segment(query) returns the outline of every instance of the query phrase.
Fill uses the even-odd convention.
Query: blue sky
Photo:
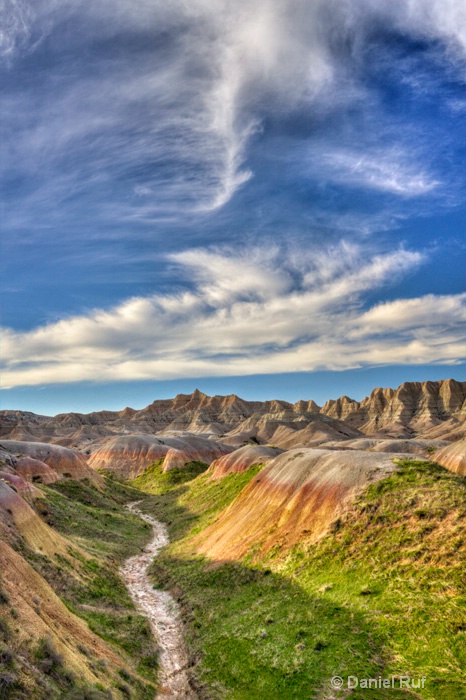
[[[403,381],[464,376],[465,306],[466,5],[460,0],[399,0],[390,4],[371,0],[258,0],[243,4],[225,0],[157,1],[4,0],[0,2],[1,164],[1,207],[2,407],[48,412],[143,405],[153,399],[198,387],[209,393],[238,393],[251,398],[315,398],[318,402],[345,393],[361,398],[373,385],[394,386]]]

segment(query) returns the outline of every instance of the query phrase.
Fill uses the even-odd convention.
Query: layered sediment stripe
[[[466,438],[450,445],[444,447],[435,453],[433,459],[447,469],[460,475],[466,476]]]
[[[193,461],[198,461],[209,464],[217,458],[232,451],[232,448],[221,444],[202,436],[183,433],[177,436],[169,436],[161,435],[153,436],[141,434],[123,435],[112,438],[107,441],[89,457],[89,465],[94,469],[105,469],[113,472],[125,478],[133,479],[145,472],[150,465],[162,459],[164,472],[174,468],[181,468],[186,464]]]
[[[246,445],[214,461],[209,468],[209,474],[212,479],[219,479],[231,473],[242,473],[254,464],[267,464],[284,451],[276,447],[253,445]]]
[[[319,538],[344,511],[360,490],[369,484],[385,477],[397,468],[390,455],[356,451],[340,452],[318,449],[295,449],[278,456],[253,479],[237,498],[202,535],[198,542],[198,551],[214,559],[234,559],[242,557],[254,547],[266,551],[276,545],[286,548],[303,539],[313,541]]]

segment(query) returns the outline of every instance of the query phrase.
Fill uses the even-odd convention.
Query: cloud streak
[[[355,245],[342,244],[326,252],[295,255],[291,252],[251,250],[238,255],[219,250],[190,251],[174,256],[173,263],[179,266],[180,280],[195,279],[194,289],[181,288],[177,294],[129,299],[111,310],[97,310],[21,333],[6,329],[3,341],[3,383],[8,386],[32,385],[90,380],[160,379],[203,376],[220,376],[351,368],[384,364],[459,363],[463,355],[466,320],[466,294],[401,299],[364,308],[364,298],[412,271],[423,262],[422,254],[401,250],[364,259]]]
[[[9,60],[41,46],[41,38],[49,35],[62,53],[68,40],[77,55],[91,45],[113,41],[115,46],[126,37],[139,36],[142,48],[132,52],[128,63],[117,54],[101,57],[103,69],[83,65],[83,72],[71,76],[56,65],[50,77],[39,76],[38,90],[54,99],[42,99],[35,91],[6,98],[3,131],[6,144],[5,171],[15,177],[36,177],[36,186],[16,200],[7,218],[12,228],[25,228],[32,219],[56,226],[82,197],[96,218],[117,222],[203,215],[222,209],[254,176],[254,166],[249,161],[253,141],[260,138],[268,119],[299,113],[312,117],[316,110],[328,115],[356,101],[372,100],[359,78],[360,64],[378,26],[444,44],[451,57],[466,53],[464,5],[460,1],[405,0],[387,5],[369,0],[344,3],[319,0],[258,0],[246,6],[228,0],[181,2],[111,2],[98,0],[94,3],[2,0],[0,12],[3,22],[0,51]],[[329,179],[407,198],[431,192],[439,183],[420,153],[417,174],[407,142],[401,142],[386,151],[362,141],[360,152],[327,144],[320,162]],[[60,26],[73,22],[77,29],[61,36]],[[117,193],[117,207],[110,192]],[[147,34],[153,38],[147,47]]]
[[[413,157],[408,161],[407,152],[400,152],[400,148],[392,149],[379,149],[372,152],[368,151],[359,153],[351,150],[328,150],[313,160],[312,166],[314,170],[318,171],[320,178],[354,187],[372,189],[404,197],[415,197],[425,195],[438,188],[441,183],[427,173],[422,171],[422,166],[413,162]]]
[[[2,0],[0,7],[0,57],[4,59],[8,59],[26,43],[29,37],[29,30],[32,20],[33,13],[31,6],[27,3],[20,0]]]

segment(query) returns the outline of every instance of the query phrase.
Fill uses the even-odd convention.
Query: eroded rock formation
[[[0,462],[28,481],[35,482],[50,483],[61,478],[83,479],[87,478],[97,485],[102,485],[102,478],[92,469],[88,466],[85,456],[63,446],[44,443],[22,441],[2,440],[0,444]]]
[[[397,390],[377,388],[361,402],[353,401],[347,397],[327,402],[321,410],[325,414],[343,421],[367,434],[389,435],[393,437],[410,437],[426,434],[429,430],[441,427],[444,422],[449,421],[449,434],[462,433],[466,416],[466,383],[450,379],[437,382],[410,382],[402,384]]]
[[[358,451],[334,451],[308,448],[290,450],[277,457],[254,478],[235,500],[203,534],[197,550],[215,559],[238,559],[245,555],[253,545],[259,545],[264,552],[276,545],[284,549],[301,540],[316,541],[342,513],[358,492],[370,483],[385,477],[397,468],[390,455]]]
[[[110,439],[92,454],[89,459],[89,465],[94,469],[104,469],[115,473],[124,478],[134,479],[145,471],[149,465],[163,459],[163,470],[167,471],[176,467],[181,467],[192,461],[200,461],[209,464],[215,459],[229,452],[233,449],[198,435],[186,434],[169,437],[164,435],[150,436],[142,434],[135,435],[123,435]]]
[[[466,435],[466,383],[450,379],[436,382],[408,382],[395,389],[374,389],[370,396],[359,402],[345,396],[329,401],[321,408],[312,401],[299,401],[294,404],[283,401],[246,401],[235,395],[210,397],[197,390],[189,395],[180,394],[173,399],[158,400],[141,410],[126,408],[119,412],[103,411],[86,414],[71,413],[48,417],[20,411],[0,411],[0,436],[6,439],[57,443],[92,453],[106,438],[123,434],[166,435],[189,432],[213,437],[227,444],[240,446],[253,437],[262,443],[276,442],[275,436],[280,428],[286,427],[291,431],[300,431],[315,423],[309,432],[327,434],[327,440],[339,437],[357,437],[358,431],[378,437],[450,439],[458,439]]]
[[[231,473],[239,473],[244,471],[256,464],[267,464],[284,451],[276,447],[253,445],[246,445],[212,462],[209,471],[211,478],[218,479]]]
[[[436,462],[449,470],[461,475],[466,476],[466,438],[450,445],[443,447],[433,455],[433,458]]]

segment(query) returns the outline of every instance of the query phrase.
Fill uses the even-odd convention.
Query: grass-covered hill
[[[332,676],[384,679],[410,677],[416,686],[425,675],[424,688],[352,689],[350,698],[425,698],[431,700],[460,700],[466,696],[466,481],[430,462],[405,461],[399,464],[397,471],[366,488],[325,536],[313,543],[304,539],[288,549],[278,546],[263,553],[258,545],[237,561],[224,561],[199,553],[203,531],[215,522],[260,470],[260,465],[214,482],[207,472],[181,484],[173,474],[169,483],[157,465],[133,484],[157,496],[144,507],[169,524],[173,544],[153,563],[152,572],[154,584],[170,587],[183,607],[194,680],[200,697],[245,700],[268,698],[275,700],[347,698],[349,689],[339,691],[331,687]]]

